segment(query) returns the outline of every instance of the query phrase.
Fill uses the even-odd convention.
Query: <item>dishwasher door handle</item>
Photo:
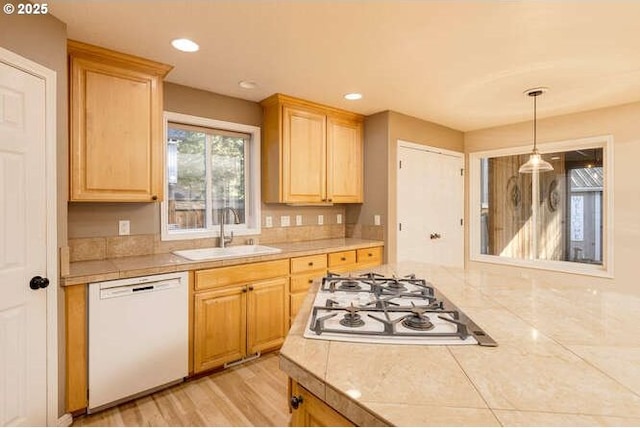
[[[106,287],[100,289],[100,299],[106,299],[130,296],[137,294],[152,293],[168,289],[175,288],[180,286],[180,280],[176,278],[152,282],[148,282],[140,284],[123,285],[114,287]]]

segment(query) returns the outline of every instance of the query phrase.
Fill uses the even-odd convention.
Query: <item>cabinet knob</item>
[[[242,292],[245,293],[247,292],[247,287],[245,287],[247,286],[243,287]]]
[[[158,196],[156,195],[152,195],[151,199],[155,201],[156,200],[158,199]]]
[[[341,257],[341,261],[346,261],[346,257]]]
[[[254,287],[253,286],[249,286],[249,291],[253,291],[254,289]]]
[[[314,263],[312,262],[308,262],[308,266],[313,266]]]
[[[314,283],[313,282],[313,279],[309,279],[308,282],[310,284]]]
[[[332,202],[332,199],[330,198],[326,200],[328,201],[326,202]]]
[[[372,253],[368,253],[368,257],[372,257],[374,255]]]
[[[301,403],[302,405],[303,401],[303,397],[299,395],[300,396],[292,396],[290,402],[292,408],[294,409],[298,409]]]

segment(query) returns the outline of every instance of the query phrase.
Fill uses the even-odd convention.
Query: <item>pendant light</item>
[[[525,94],[533,98],[534,102],[534,112],[533,127],[534,131],[533,136],[533,150],[527,162],[520,166],[519,173],[527,173],[553,171],[553,167],[548,161],[543,160],[537,149],[536,138],[536,98],[546,92],[548,88],[536,88],[525,91]]]

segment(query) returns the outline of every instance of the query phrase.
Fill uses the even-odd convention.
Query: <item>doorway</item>
[[[416,261],[447,266],[464,267],[464,228],[463,224],[464,208],[464,158],[462,153],[411,143],[398,140],[397,213],[398,222],[397,237],[397,261]]]
[[[58,272],[57,264],[56,185],[56,73],[0,47],[0,207],[0,333],[0,425],[25,426],[58,425],[57,304]]]

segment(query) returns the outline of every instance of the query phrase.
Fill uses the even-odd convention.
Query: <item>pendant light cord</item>
[[[534,131],[533,129],[534,139],[534,146],[533,151],[536,152],[537,146],[537,137],[536,133],[537,123],[537,117],[536,113],[537,109],[537,103],[536,103],[538,94],[533,96],[534,104],[534,121],[533,125]]]

